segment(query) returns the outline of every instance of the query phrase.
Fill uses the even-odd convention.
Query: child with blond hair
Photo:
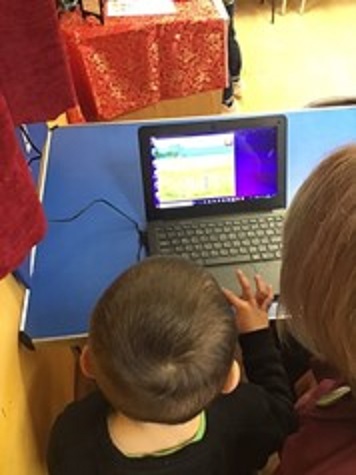
[[[300,430],[288,438],[281,455],[281,464],[278,470],[279,475],[352,475],[356,474],[356,143],[342,148],[332,154],[321,163],[300,188],[288,211],[284,227],[280,301],[284,311],[291,316],[282,324],[287,326],[287,331],[317,359],[319,368],[323,366],[323,375],[316,373],[317,384],[300,398],[296,406],[299,416]]]

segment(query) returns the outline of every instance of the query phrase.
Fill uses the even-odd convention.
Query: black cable
[[[34,143],[30,135],[26,129],[25,126],[21,125],[19,127],[21,131],[26,138],[27,140],[30,144],[33,149],[41,156],[42,156],[42,152]]]
[[[140,259],[142,249],[146,244],[146,235],[145,231],[140,229],[139,223],[119,208],[107,200],[103,198],[99,198],[92,201],[73,215],[67,218],[63,218],[51,219],[47,220],[51,223],[69,223],[74,221],[84,214],[93,206],[97,204],[103,204],[107,206],[125,218],[134,225],[136,231],[138,235],[139,243],[138,252],[137,250],[136,260],[139,261]]]
[[[135,227],[139,232],[140,230],[139,225],[136,221],[123,211],[104,198],[99,198],[92,201],[73,215],[71,217],[65,218],[49,219],[50,222],[61,223],[66,223],[74,221],[96,204],[104,204],[106,205],[130,221]]]
[[[31,166],[31,165],[33,162],[41,159],[41,155],[37,155],[32,157],[27,161],[27,165],[30,166]]]
[[[136,255],[136,261],[139,262],[141,258],[141,254],[143,247],[145,247],[146,238],[145,237],[146,233],[144,231],[140,230],[138,236],[138,247]]]

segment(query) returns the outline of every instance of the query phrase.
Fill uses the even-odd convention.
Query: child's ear
[[[84,375],[85,376],[92,379],[94,376],[92,365],[91,363],[90,350],[89,346],[86,344],[82,349],[80,356],[80,366],[81,370]]]
[[[237,386],[240,380],[240,369],[238,364],[236,360],[234,360],[232,364],[229,372],[226,379],[225,383],[221,392],[224,394],[227,394],[233,391]]]

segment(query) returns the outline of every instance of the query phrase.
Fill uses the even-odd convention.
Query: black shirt
[[[50,475],[215,475],[249,475],[265,465],[269,456],[281,447],[284,439],[294,428],[294,419],[292,398],[283,366],[269,330],[260,330],[240,338],[246,372],[250,383],[241,383],[231,394],[219,396],[206,410],[207,427],[203,439],[168,455],[136,458],[127,457],[115,447],[111,441],[107,426],[107,417],[111,407],[98,391],[80,401],[70,404],[58,418],[52,430],[48,453],[48,463]]]

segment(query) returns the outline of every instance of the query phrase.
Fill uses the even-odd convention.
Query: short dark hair
[[[92,315],[89,336],[89,344],[94,372],[99,387],[114,409],[136,420],[173,424],[187,421],[196,415],[204,408],[221,392],[233,361],[236,344],[236,332],[231,309],[220,287],[208,271],[186,260],[174,257],[151,257],[132,267],[113,282],[100,298]]]

